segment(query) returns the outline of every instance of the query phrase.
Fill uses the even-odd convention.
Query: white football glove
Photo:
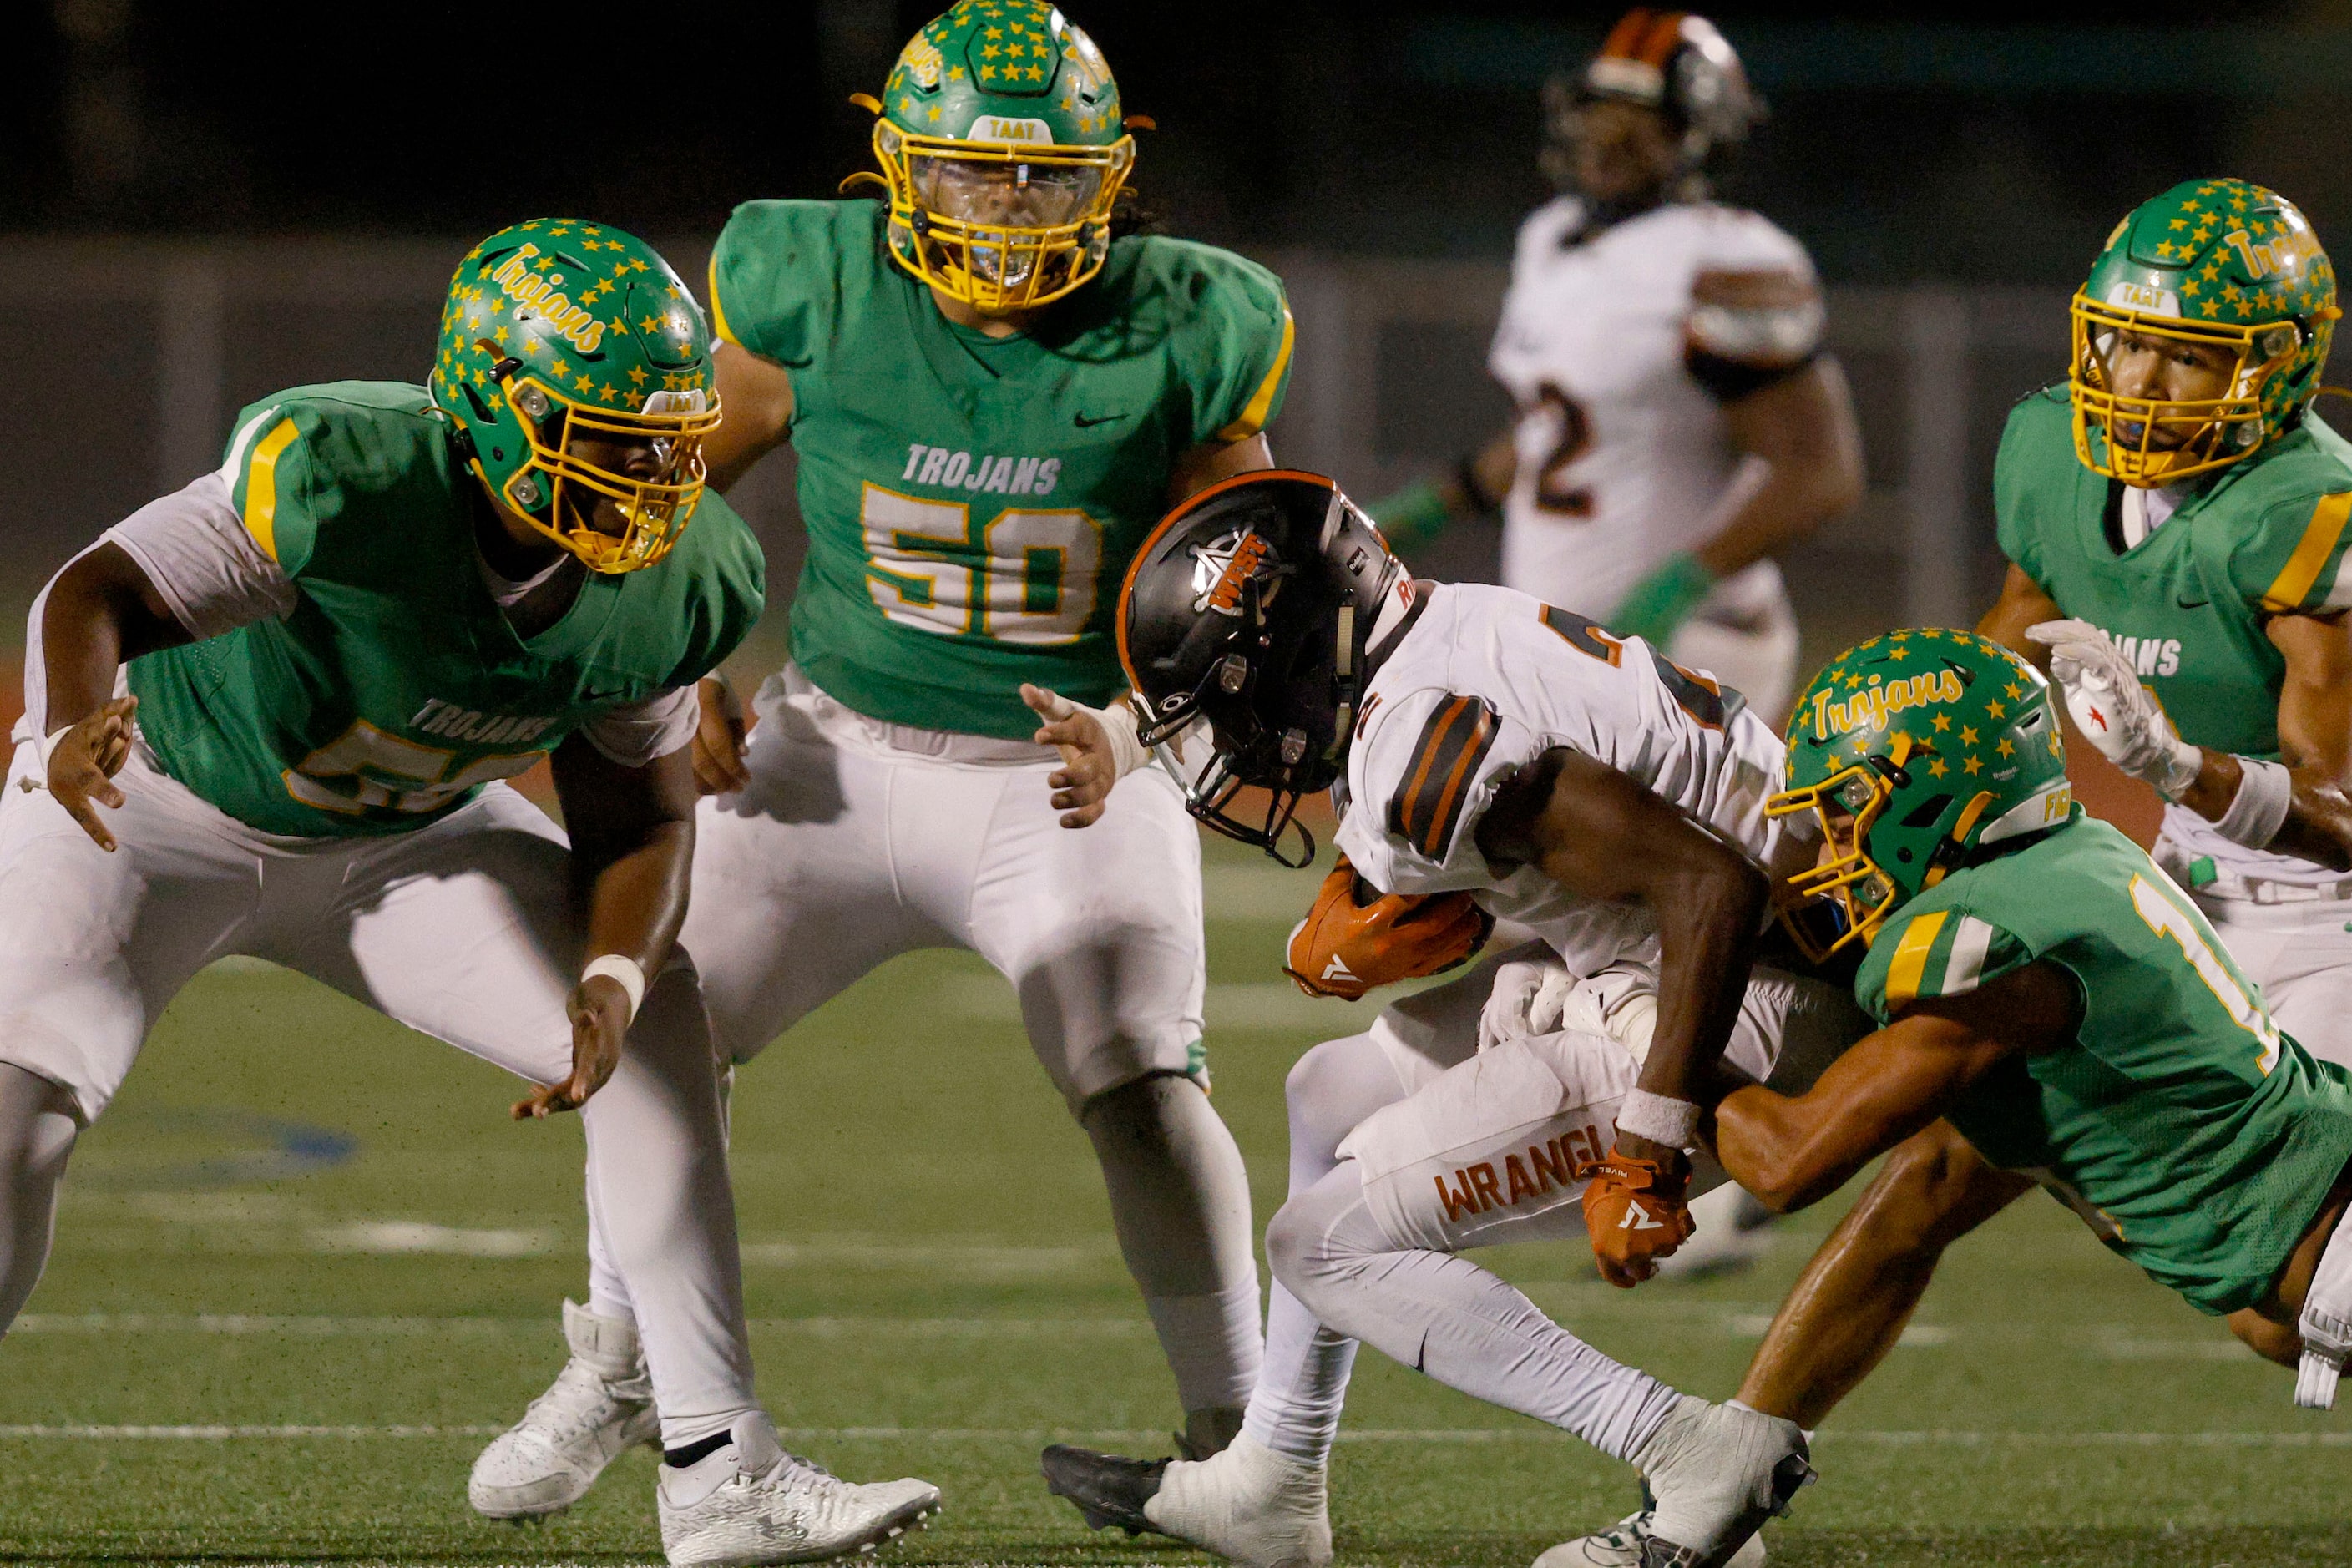
[[[1564,999],[1556,1027],[1604,1035],[1623,1044],[1638,1064],[1645,1063],[1654,1030],[1657,1011],[1656,977],[1639,964],[1613,964],[1570,987]]]
[[[1558,1031],[1564,1000],[1573,980],[1562,963],[1548,954],[1536,958],[1509,960],[1497,967],[1492,991],[1480,1016],[1478,1049],[1483,1053],[1507,1040]]]
[[[2150,784],[2168,800],[2178,800],[2193,784],[2202,766],[2201,750],[2180,740],[2127,658],[2096,627],[2075,618],[2032,625],[2026,635],[2051,648],[2051,670],[2064,694],[2067,710],[2075,725],[2095,748],[2125,773]]]

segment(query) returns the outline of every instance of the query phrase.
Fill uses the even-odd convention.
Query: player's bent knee
[[[2248,1308],[2229,1314],[2226,1320],[2233,1334],[2262,1357],[2286,1367],[2299,1367],[2303,1347],[2301,1337],[2293,1326],[2264,1317],[2257,1309]]]

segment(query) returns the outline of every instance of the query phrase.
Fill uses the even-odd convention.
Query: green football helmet
[[[2285,197],[2241,179],[2221,178],[2183,183],[2138,206],[2116,226],[2072,304],[2071,395],[2077,455],[2094,471],[2137,487],[2165,486],[2242,460],[2292,427],[2317,392],[2339,311],[2333,268],[2305,216]],[[2172,402],[2119,395],[2109,364],[2120,335],[2227,350],[2236,361],[2224,394],[2208,400]]]
[[[619,574],[652,565],[670,549],[690,519],[706,482],[701,444],[721,417],[712,371],[710,334],[700,308],[679,278],[650,246],[626,233],[576,219],[540,219],[508,227],[482,241],[459,264],[446,303],[430,389],[436,405],[457,427],[468,466],[498,500],[600,573]]]
[[[1111,210],[1136,154],[1108,66],[1090,37],[1045,0],[960,0],[910,39],[887,79],[881,101],[858,100],[879,114],[872,142],[890,201],[887,244],[899,264],[926,283],[991,315],[1035,307],[1067,294],[1094,276],[1108,257]]]
[[[1852,942],[1867,942],[1894,910],[1990,845],[2059,826],[2073,807],[2059,728],[2044,678],[2005,648],[1970,632],[1927,628],[1894,632],[1845,651],[1818,675],[1800,698],[1788,729],[1788,788],[1767,802],[1769,816],[1813,812],[1826,847],[1818,865],[1790,879],[1780,914],[1792,937],[1816,961]]]

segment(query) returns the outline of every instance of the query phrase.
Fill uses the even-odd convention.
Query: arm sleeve
[[[1420,894],[1491,886],[1494,875],[1475,842],[1476,826],[1505,779],[1543,749],[1538,737],[1475,696],[1427,688],[1381,708],[1370,732],[1357,742],[1364,753],[1339,844],[1372,883],[1385,892]]]
[[[1719,402],[1735,401],[1801,370],[1819,353],[1826,321],[1822,297],[1809,257],[1792,237],[1760,217],[1741,213],[1711,228],[1694,273],[1689,313],[1685,323],[1685,364],[1694,378]]]
[[[2024,500],[2032,479],[2031,465],[2022,453],[2031,437],[2025,426],[2033,415],[2031,404],[2043,394],[2034,394],[2011,410],[1997,453],[1994,483],[1997,541],[2004,556],[2040,585],[2047,583],[2039,540],[2028,519],[2029,503]]]
[[[1856,979],[1856,1000],[1883,1025],[1917,999],[1963,995],[2033,961],[2034,955],[2020,937],[1962,909],[1927,911],[1892,923],[1875,939]]]
[[[596,751],[621,767],[640,768],[687,745],[692,738],[698,720],[698,700],[691,686],[674,689],[645,701],[609,709],[582,726],[580,731]]]
[[[1236,258],[1223,258],[1231,271],[1205,276],[1194,321],[1199,333],[1200,381],[1194,441],[1238,442],[1258,434],[1281,412],[1292,365],[1295,329],[1282,285],[1273,273]]]
[[[2314,615],[2352,607],[2352,563],[2346,559],[2352,536],[2352,490],[2283,501],[2268,510],[2247,547],[2233,561],[2233,579],[2242,595],[2260,612],[2274,615]]]
[[[715,244],[709,266],[709,291],[714,329],[723,340],[789,368],[806,367],[824,330],[824,310],[837,269],[820,263],[830,237],[818,231],[828,209],[840,204],[759,200],[738,206]]]
[[[319,415],[304,405],[289,407],[272,404],[249,408],[241,414],[218,477],[226,489],[228,502],[255,548],[288,578],[299,578],[315,546],[317,531],[309,438],[319,429]]]
[[[216,637],[247,624],[292,613],[297,599],[294,585],[279,564],[261,551],[230,498],[229,486],[219,472],[203,476],[182,490],[155,500],[106,531],[101,540],[117,544],[139,565],[187,632],[198,640]]]

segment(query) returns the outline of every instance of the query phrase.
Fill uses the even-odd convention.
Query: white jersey
[[[1517,403],[1517,477],[1504,505],[1503,582],[1605,623],[1634,585],[1664,562],[1713,538],[1758,482],[1729,439],[1720,405],[1801,364],[1818,350],[1823,317],[1811,262],[1800,243],[1758,214],[1711,204],[1666,205],[1580,239],[1584,203],[1570,195],[1541,206],[1523,224],[1488,368]],[[1784,600],[1778,567],[1759,562],[1723,583],[1700,612],[1737,626],[1760,620]]]
[[[1426,598],[1418,616],[1369,681],[1349,760],[1338,845],[1366,880],[1385,892],[1417,894],[1472,889],[1492,913],[1534,929],[1582,976],[1620,957],[1644,955],[1654,944],[1655,921],[1644,908],[1576,900],[1531,866],[1497,879],[1475,843],[1476,826],[1507,776],[1554,747],[1569,747],[1625,774],[1711,826],[1782,875],[1796,847],[1763,806],[1785,777],[1781,741],[1738,697],[1657,656],[1641,638],[1618,639],[1586,619],[1505,587],[1417,584]]]

